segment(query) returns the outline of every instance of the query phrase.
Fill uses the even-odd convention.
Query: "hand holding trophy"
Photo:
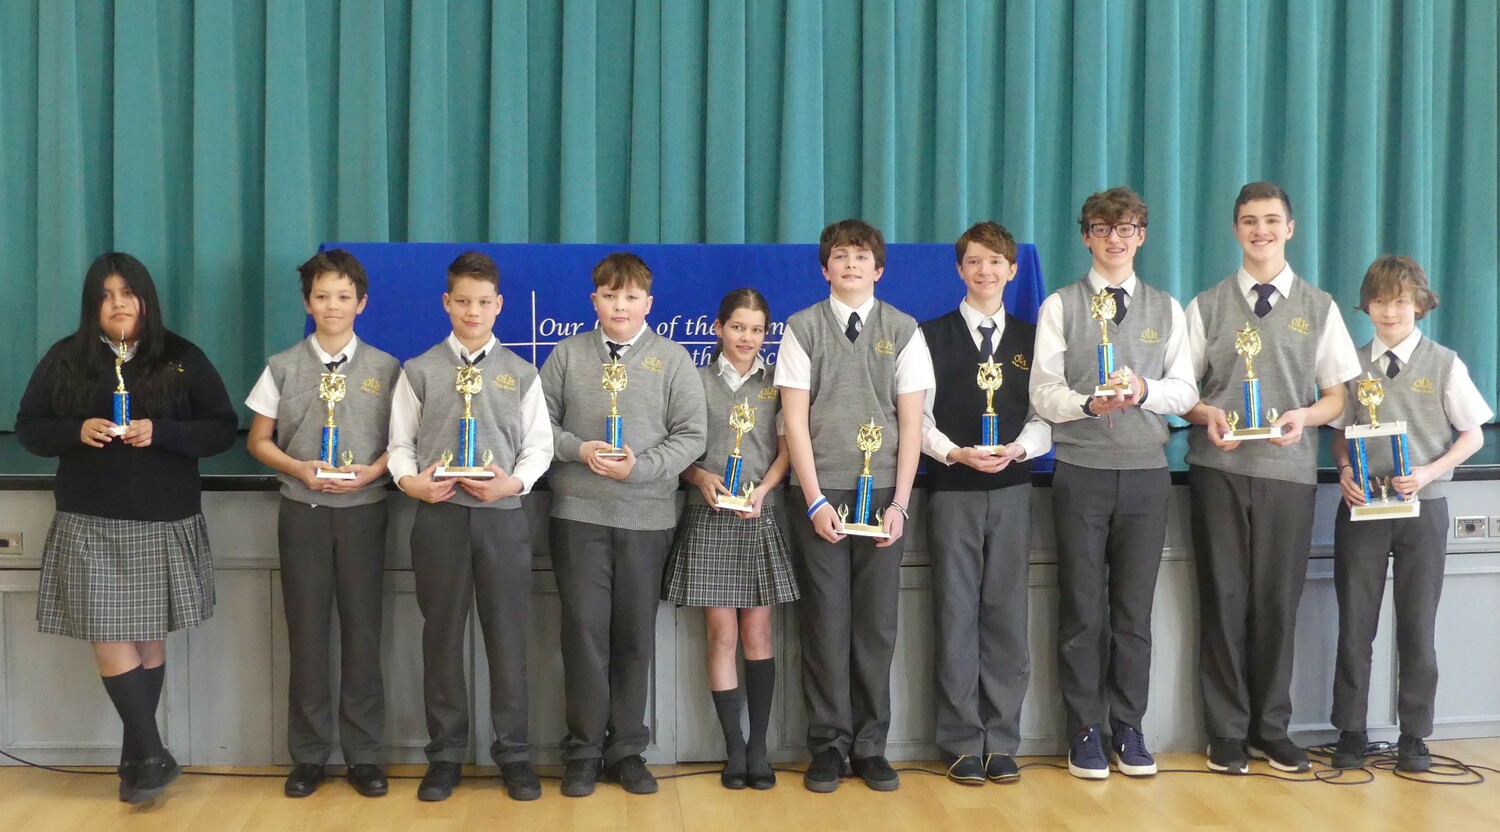
[[[1265,411],[1263,422],[1260,388],[1260,379],[1255,376],[1253,369],[1253,359],[1263,349],[1259,332],[1247,322],[1244,327],[1236,332],[1235,352],[1246,361],[1246,376],[1242,384],[1245,413],[1245,427],[1239,427],[1240,418],[1238,412],[1230,411],[1226,415],[1231,429],[1222,437],[1226,441],[1279,438],[1282,434],[1282,427],[1265,423],[1274,422],[1280,415],[1276,409]]]
[[[352,480],[356,478],[356,473],[338,470],[335,466],[339,465],[339,431],[334,418],[335,406],[346,397],[346,376],[334,370],[320,374],[319,397],[326,405],[327,418],[322,428],[320,459],[330,467],[318,469],[315,476],[319,479],[344,480]],[[353,459],[352,451],[345,449],[343,455],[345,466],[351,464]]]
[[[451,451],[445,450],[441,456],[441,463],[434,473],[434,479],[459,477],[477,479],[489,479],[496,475],[487,468],[488,460],[482,465],[478,464],[477,437],[477,420],[472,413],[472,397],[483,391],[484,383],[483,372],[476,366],[471,364],[458,368],[454,389],[464,397],[464,411],[460,421],[457,466],[450,465],[456,458]],[[486,460],[492,459],[492,452],[486,451]]]
[[[617,360],[603,366],[602,388],[609,393],[611,402],[611,411],[606,420],[606,441],[610,447],[597,453],[597,457],[609,459],[622,459],[626,457],[623,440],[623,418],[617,408],[617,396],[626,389],[628,382],[626,367]]]
[[[756,417],[756,408],[750,406],[748,397],[744,402],[734,405],[729,419],[730,427],[736,432],[735,445],[726,462],[724,485],[730,494],[718,496],[716,507],[742,512],[751,511],[750,502],[756,486],[753,482],[745,484],[742,495],[735,493],[741,491],[740,483],[743,465],[743,457],[740,450],[743,436],[755,427]]]
[[[986,408],[981,417],[981,447],[989,449],[993,454],[1000,445],[999,436],[998,416],[993,407],[993,395],[1003,384],[1002,367],[994,362],[992,355],[978,367],[977,378],[978,387],[985,392]]]
[[[882,442],[882,428],[875,424],[873,417],[869,423],[858,427],[856,446],[863,454],[863,469],[857,480],[856,499],[853,516],[850,523],[850,511],[848,505],[841,505],[837,511],[844,534],[849,535],[886,539],[891,536],[883,528],[883,513],[877,511],[871,519],[871,505],[873,493],[873,479],[869,466],[872,454],[880,449]]]
[[[1382,425],[1378,420],[1377,407],[1384,401],[1385,393],[1382,381],[1368,374],[1356,382],[1356,396],[1360,405],[1368,409],[1370,424],[1349,426],[1345,431],[1355,481],[1363,489],[1366,505],[1350,507],[1350,521],[1420,517],[1420,504],[1415,496],[1408,498],[1396,491],[1392,502],[1390,483],[1392,476],[1372,476],[1366,441],[1371,438],[1389,437],[1395,476],[1409,476],[1411,472],[1407,442],[1406,422],[1398,421]],[[1374,490],[1377,486],[1380,490],[1379,501],[1374,500]]]
[[[1115,317],[1117,310],[1117,303],[1114,295],[1107,289],[1102,289],[1091,297],[1090,306],[1090,317],[1100,324],[1101,332],[1101,342],[1097,349],[1098,367],[1098,384],[1091,395],[1095,397],[1112,397],[1126,395],[1130,390],[1129,377],[1123,374],[1116,376],[1114,349],[1114,344],[1109,341],[1108,325]],[[1111,381],[1113,375],[1115,380]]]

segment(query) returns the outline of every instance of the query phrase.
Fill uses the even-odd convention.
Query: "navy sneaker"
[[[1272,768],[1282,771],[1294,773],[1308,771],[1311,767],[1306,751],[1286,737],[1277,740],[1252,742],[1249,747],[1250,756],[1267,761]]]
[[[1111,742],[1114,758],[1120,772],[1125,775],[1135,777],[1143,777],[1154,776],[1157,772],[1157,763],[1147,749],[1142,734],[1135,728],[1116,722]]]
[[[1398,736],[1396,770],[1406,772],[1425,772],[1431,770],[1432,762],[1430,752],[1424,741],[1420,738],[1410,735],[1402,734]]]
[[[1081,729],[1071,740],[1068,758],[1068,770],[1072,776],[1083,779],[1106,779],[1109,775],[1109,763],[1103,749],[1103,744],[1098,725],[1094,724]]]
[[[999,753],[990,753],[985,755],[985,771],[987,779],[996,783],[1007,783],[1017,781],[1020,777],[1020,770],[1014,758],[1010,755]]]
[[[963,785],[979,786],[985,784],[986,778],[985,768],[979,757],[972,755],[959,755],[948,768],[947,777],[950,781]]]
[[[1360,731],[1343,731],[1331,756],[1331,764],[1334,769],[1355,769],[1363,767],[1366,763],[1368,754],[1368,738],[1366,732]]]

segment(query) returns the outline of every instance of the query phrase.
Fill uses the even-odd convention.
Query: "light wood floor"
[[[602,784],[594,796],[580,800],[560,797],[556,780],[544,780],[544,798],[530,803],[511,802],[494,779],[470,777],[446,803],[426,804],[415,800],[416,779],[394,779],[389,797],[362,799],[340,780],[331,780],[309,799],[284,799],[279,778],[186,775],[154,806],[133,808],[117,802],[114,776],[57,773],[17,767],[0,767],[0,830],[131,830],[208,832],[215,830],[506,830],[638,830],[642,832],[775,832],[791,829],[839,832],[1002,830],[1256,830],[1459,831],[1500,829],[1500,774],[1485,772],[1488,781],[1472,787],[1408,782],[1382,770],[1366,785],[1279,781],[1264,777],[1233,778],[1204,773],[1201,755],[1165,754],[1158,759],[1163,769],[1185,769],[1192,773],[1163,773],[1151,780],[1132,780],[1116,774],[1103,783],[1073,780],[1055,759],[1029,758],[1020,783],[963,788],[936,776],[903,771],[900,791],[880,795],[849,779],[831,796],[805,792],[798,774],[782,773],[779,786],[770,792],[729,792],[718,786],[716,774],[662,780],[659,795],[627,796],[617,786]],[[1500,739],[1432,743],[1431,750],[1474,764],[1500,768]],[[709,770],[701,766],[656,767],[657,776]],[[281,769],[226,769],[238,773],[280,773]],[[399,767],[391,773],[420,775],[421,767]],[[1367,779],[1356,772],[1342,776],[1346,782]],[[1253,763],[1252,772],[1270,772],[1260,763]]]

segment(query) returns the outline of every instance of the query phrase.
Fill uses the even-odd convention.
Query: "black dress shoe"
[[[134,787],[139,775],[139,761],[122,761],[116,770],[120,778],[119,793],[119,801],[128,802],[130,792]]]
[[[351,765],[346,775],[346,779],[360,795],[367,797],[382,797],[388,793],[388,781],[384,773],[378,765],[366,763]]]
[[[181,773],[181,768],[169,752],[164,750],[160,756],[147,757],[139,762],[138,774],[134,783],[126,794],[126,802],[137,805],[156,799],[165,791],[166,786],[177,780]]]
[[[510,798],[519,801],[527,801],[539,799],[542,793],[540,780],[531,763],[523,760],[507,763],[500,766],[501,775]]]
[[[417,795],[419,800],[430,802],[436,802],[448,799],[462,778],[461,764],[452,762],[431,762],[420,784]]]
[[[287,777],[284,784],[284,793],[287,797],[294,798],[306,797],[314,793],[326,777],[324,764],[297,763]]]
[[[602,765],[601,758],[572,759],[566,762],[561,784],[561,792],[564,796],[579,797],[591,795],[594,791]]]
[[[844,756],[838,749],[830,747],[815,753],[804,774],[804,785],[807,790],[817,793],[831,793],[837,788],[843,775]]]
[[[882,792],[893,791],[899,788],[899,777],[884,756],[876,755],[865,758],[850,758],[850,765],[855,774],[860,777],[868,788]]]
[[[627,793],[640,795],[657,793],[658,789],[657,781],[645,766],[643,757],[632,754],[605,768],[604,777],[607,781],[619,783]]]

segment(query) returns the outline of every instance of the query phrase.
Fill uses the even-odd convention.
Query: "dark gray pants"
[[[1029,679],[1028,590],[1032,487],[1028,483],[987,491],[932,491],[927,502],[932,566],[936,661],[936,741],[941,753],[950,760],[962,755],[1015,754],[1019,747],[1021,708]]]
[[[339,698],[339,738],[346,764],[380,763],[385,714],[381,656],[381,642],[387,509],[384,501],[348,508],[313,506],[283,498],[277,515],[283,603],[287,623],[290,661],[287,742],[294,763],[325,764],[331,754],[333,735],[330,666],[332,612],[336,602],[340,639]]]
[[[651,738],[645,720],[655,645],[655,626],[665,562],[673,530],[628,530],[553,517],[551,523],[553,564],[562,606],[561,647],[565,677],[567,735],[561,743],[564,760],[603,758],[606,765],[643,753]]]
[[[1309,561],[1315,485],[1242,475],[1196,465],[1190,471],[1191,523],[1200,598],[1200,672],[1206,729],[1211,737],[1272,741],[1285,738],[1292,711],[1290,695],[1296,618]]]
[[[495,734],[490,753],[497,764],[529,760],[526,637],[531,589],[531,546],[526,515],[522,509],[474,508],[446,503],[423,503],[417,507],[411,538],[412,561],[418,604],[424,618],[422,638],[426,719],[431,740],[425,749],[430,762],[463,762],[467,754],[469,734],[468,686],[465,674],[465,635],[471,609],[476,609],[489,669],[490,711]]]
[[[1392,564],[1398,667],[1398,713],[1401,733],[1424,739],[1432,733],[1438,672],[1435,644],[1436,615],[1444,577],[1449,509],[1445,498],[1422,499],[1419,518],[1350,522],[1347,507],[1340,501],[1335,530],[1335,584],[1339,606],[1339,632],[1332,716],[1333,726],[1346,731],[1365,731],[1370,684],[1372,649],[1382,603],[1388,558]]]
[[[1155,589],[1164,546],[1170,479],[1167,469],[1113,470],[1088,468],[1058,461],[1053,478],[1053,511],[1057,544],[1059,597],[1059,675],[1069,736],[1087,726],[1115,720],[1139,730],[1148,704],[1152,642],[1151,623]]]
[[[809,748],[815,753],[831,747],[856,758],[884,755],[890,720],[890,672],[897,630],[900,565],[906,537],[887,548],[876,548],[873,538],[849,537],[834,545],[816,535],[809,520],[792,519],[800,551],[796,561],[802,597],[799,609],[803,663],[803,685],[807,708]],[[855,492],[851,490],[824,491],[831,505],[853,505]],[[871,503],[877,508],[889,505],[895,489],[875,489]]]

